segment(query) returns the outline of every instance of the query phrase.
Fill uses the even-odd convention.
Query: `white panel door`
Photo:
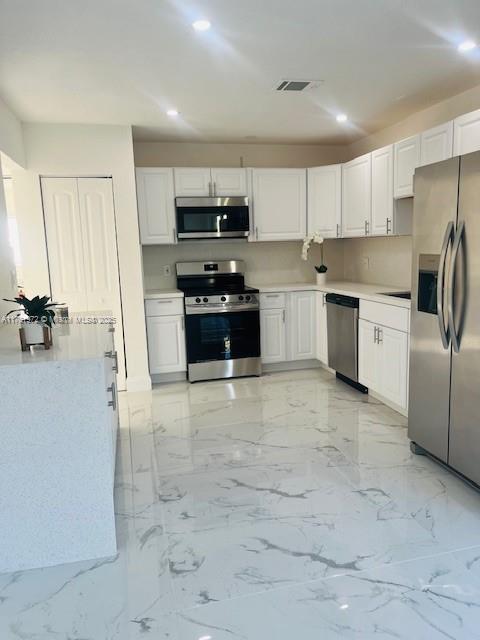
[[[454,124],[452,120],[441,125],[422,132],[421,137],[421,166],[445,160],[452,157],[453,153],[453,130]]]
[[[159,316],[147,318],[147,332],[150,373],[155,374],[169,373],[186,371],[185,337],[184,334],[184,316],[175,315],[173,316]]]
[[[416,135],[398,142],[394,144],[394,197],[397,198],[409,197],[413,196],[413,179],[415,169],[420,166],[421,152],[421,142],[420,135]]]
[[[454,120],[454,155],[460,155],[480,150],[480,109],[463,115]]]
[[[408,350],[408,334],[397,330],[379,326],[378,333],[380,360],[379,366],[380,376],[377,392],[387,399],[405,409],[407,408],[407,402]]]
[[[110,178],[78,178],[79,205],[83,242],[83,250],[85,270],[85,283],[87,298],[87,311],[100,311],[113,314],[116,322],[115,340],[118,362],[118,382],[121,389],[125,388],[125,362],[124,357],[122,312],[120,290],[115,218],[112,183]]]
[[[174,187],[173,168],[138,168],[136,172],[137,196],[141,244],[175,244],[176,238],[175,204],[174,200],[175,196]]]
[[[371,153],[359,157],[343,165],[342,172],[342,218],[343,236],[350,237],[356,237],[368,235],[371,218]]]
[[[306,169],[252,169],[255,230],[255,239],[259,241],[272,241],[299,240],[304,238],[306,234]]]
[[[285,309],[262,309],[260,313],[261,347],[261,359],[263,363],[269,363],[284,362],[286,359],[286,346]]]
[[[214,195],[219,196],[248,196],[247,181],[247,173],[245,168],[211,168],[211,177]]]
[[[316,291],[301,291],[290,293],[290,312],[288,315],[290,327],[290,339],[291,351],[289,360],[316,359],[316,295]]]
[[[54,301],[66,304],[71,311],[88,311],[84,259],[84,243],[82,235],[77,182],[76,178],[42,178],[41,182],[48,256],[51,292]]]
[[[359,382],[369,388],[380,393],[379,384],[380,386],[380,351],[379,346],[375,341],[375,334],[376,325],[367,321],[360,319],[358,325],[358,374]]]
[[[318,230],[324,237],[341,237],[341,215],[342,173],[341,164],[312,168],[307,170],[307,224],[308,234]]]
[[[372,152],[372,208],[371,235],[384,235],[393,233],[393,207],[394,203],[393,196],[393,144]]]
[[[322,292],[316,292],[316,341],[317,359],[325,365],[328,366],[328,344],[327,321],[327,316],[326,293]]]
[[[199,197],[212,195],[211,172],[210,168],[174,168],[175,195],[180,197],[199,196]]]

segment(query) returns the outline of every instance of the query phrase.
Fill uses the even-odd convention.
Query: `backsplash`
[[[316,274],[313,266],[321,261],[321,248],[317,245],[312,245],[307,262],[301,260],[301,249],[302,245],[301,241],[249,243],[245,242],[225,242],[187,242],[174,245],[143,246],[144,285],[146,290],[172,288],[176,286],[175,263],[183,261],[230,259],[240,259],[246,262],[246,283],[263,284],[290,282],[314,282]],[[330,279],[342,279],[344,267],[341,241],[331,240],[325,242],[324,259],[328,266]],[[165,265],[170,265],[170,275],[163,274]]]
[[[348,239],[343,239],[344,267],[344,279],[367,284],[386,284],[411,290],[412,236],[399,236],[397,237],[379,237]]]
[[[176,287],[175,263],[181,261],[232,259],[243,259],[246,264],[246,281],[255,285],[296,282],[315,282],[314,265],[321,262],[321,248],[317,245],[312,245],[307,263],[301,259],[301,249],[302,245],[301,241],[249,243],[245,242],[225,242],[220,243],[212,242],[187,242],[174,245],[161,245],[143,246],[144,285],[146,290],[172,288]],[[362,238],[335,240],[326,240],[324,247],[324,260],[328,267],[328,280],[346,280],[370,284],[383,284],[409,289],[411,285],[411,254],[412,240],[410,236],[394,237]],[[164,268],[167,264],[170,268],[170,275],[164,275]]]

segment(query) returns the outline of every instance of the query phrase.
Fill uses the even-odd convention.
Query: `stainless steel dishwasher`
[[[358,383],[358,325],[359,299],[339,294],[330,293],[326,295],[327,311],[328,355],[328,366],[336,371],[337,377],[350,384],[363,392],[368,391],[364,386]]]

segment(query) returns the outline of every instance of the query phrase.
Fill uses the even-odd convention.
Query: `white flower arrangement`
[[[308,254],[311,244],[313,243],[321,245],[321,263],[319,266],[315,266],[316,271],[319,273],[324,273],[328,270],[325,264],[323,264],[323,248],[324,238],[320,234],[320,232],[316,231],[307,235],[304,240],[302,248],[302,252],[301,257],[305,262],[308,258]]]

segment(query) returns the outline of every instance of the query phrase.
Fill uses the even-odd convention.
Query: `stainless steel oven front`
[[[202,380],[254,375],[261,375],[260,345],[259,306],[257,295],[251,294],[247,302],[244,295],[241,302],[237,294],[231,295],[210,295],[206,304],[201,297],[189,297],[185,298],[186,324],[186,337],[188,376],[191,382]]]

